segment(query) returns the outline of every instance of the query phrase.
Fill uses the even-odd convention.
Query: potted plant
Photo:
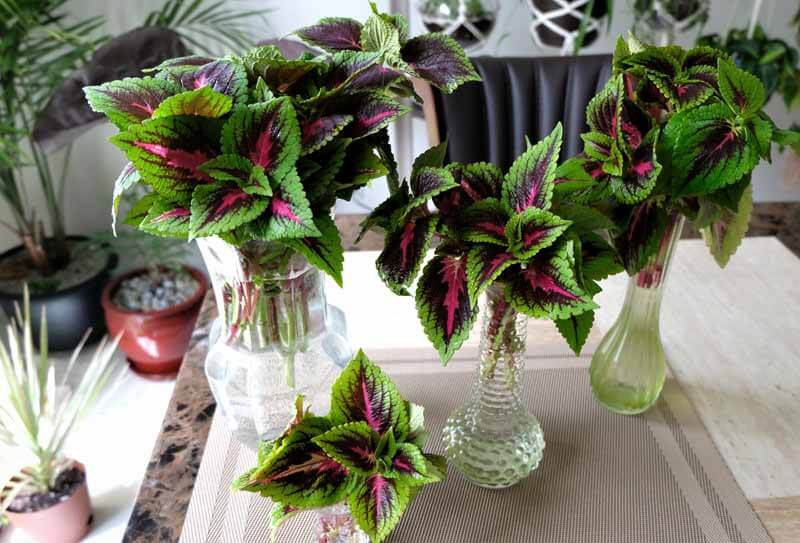
[[[494,29],[499,9],[497,0],[419,0],[417,7],[425,27],[429,32],[441,32],[451,36],[464,48],[478,47],[484,44]]]
[[[583,134],[584,154],[565,163],[556,175],[573,189],[570,198],[603,210],[614,219],[607,231],[630,277],[625,303],[619,317],[594,354],[590,371],[592,390],[600,403],[621,414],[636,414],[648,409],[659,397],[665,374],[665,358],[659,334],[659,313],[664,284],[676,244],[686,218],[701,232],[718,264],[724,267],[746,234],[752,208],[751,172],[761,161],[770,159],[771,144],[797,144],[800,133],[778,129],[763,110],[766,99],[765,87],[757,77],[735,66],[725,51],[701,46],[687,51],[677,46],[652,47],[632,38],[627,42],[620,39],[615,50],[613,77],[587,108],[589,132]]]
[[[178,370],[188,346],[207,288],[207,281],[204,272],[184,264],[188,254],[187,245],[175,239],[144,235],[136,230],[117,234],[117,238],[104,240],[123,254],[136,255],[145,266],[133,269],[111,280],[104,288],[101,299],[109,332],[114,335],[121,335],[119,347],[126,355],[133,368],[139,372],[153,374],[170,374]]]
[[[633,27],[636,34],[641,38],[645,37],[648,41],[665,45],[673,43],[677,32],[685,32],[695,27],[703,27],[708,19],[710,5],[708,0],[636,0],[633,4],[634,23]]]
[[[609,218],[594,209],[571,201],[566,187],[555,185],[555,172],[562,141],[562,129],[560,123],[547,138],[529,147],[505,174],[489,163],[442,165],[446,145],[435,147],[414,161],[410,183],[405,183],[368,217],[363,227],[385,230],[385,245],[376,263],[379,275],[393,292],[405,295],[419,273],[415,296],[418,315],[428,337],[445,364],[466,340],[477,317],[480,298],[485,299],[479,363],[471,398],[447,421],[444,436],[447,457],[472,483],[491,488],[509,487],[528,475],[540,462],[545,441],[538,420],[528,412],[521,399],[528,318],[552,319],[573,349],[579,353],[593,324],[594,297],[600,290],[597,281],[621,270],[612,247],[593,231],[609,224]],[[423,266],[428,247],[435,238],[438,242],[433,257]]]
[[[533,15],[533,19],[530,25],[530,32],[533,39],[538,46],[543,47],[558,48],[564,54],[577,54],[582,47],[591,45],[599,37],[603,18],[607,18],[609,27],[613,11],[613,0],[589,0],[583,3],[575,2],[565,4],[560,0],[526,0]]]
[[[233,485],[233,489],[259,493],[276,503],[272,520],[273,532],[290,516],[305,510],[316,510],[319,516],[318,529],[319,542],[329,543],[380,542],[387,538],[400,521],[411,501],[425,485],[442,481],[446,475],[446,463],[443,457],[422,452],[429,436],[424,427],[424,408],[404,400],[396,386],[384,372],[359,351],[331,388],[330,413],[326,416],[317,416],[303,409],[303,397],[297,397],[295,417],[280,437],[273,441],[261,443],[256,466],[238,478]]]
[[[769,37],[760,25],[755,25],[751,36],[747,29],[731,29],[724,38],[718,34],[705,35],[698,40],[698,45],[714,47],[724,51],[730,55],[738,67],[758,77],[764,85],[767,101],[777,92],[782,97],[787,108],[792,109],[797,105],[800,94],[800,70],[798,66],[800,55],[797,49],[783,40]]]
[[[56,350],[71,349],[79,342],[86,328],[93,329],[92,339],[102,335],[104,325],[99,295],[117,259],[106,252],[87,249],[81,238],[67,234],[63,206],[70,152],[67,146],[61,173],[53,170],[48,152],[72,141],[78,128],[88,127],[98,116],[85,110],[86,102],[76,100],[76,90],[88,82],[102,82],[123,75],[139,75],[142,68],[187,51],[180,38],[197,46],[197,35],[209,36],[214,43],[242,47],[243,43],[255,43],[240,23],[262,11],[229,12],[228,8],[185,0],[167,0],[163,8],[148,15],[145,29],[140,29],[111,40],[99,33],[104,21],[101,17],[91,17],[66,24],[66,0],[34,0],[22,2],[4,2],[0,9],[0,93],[4,97],[0,102],[0,195],[11,212],[0,224],[20,239],[20,245],[0,255],[0,308],[10,314],[21,299],[24,283],[30,287],[34,330],[38,330],[40,309],[47,305],[50,318],[50,348]],[[23,177],[30,165],[34,165],[46,210],[38,210],[31,205]],[[216,29],[220,21],[226,21],[226,32],[207,33],[209,27]]]
[[[14,474],[9,479],[0,481],[0,515],[5,515],[14,527],[21,529],[36,541],[72,543],[80,540],[88,532],[92,518],[85,465],[64,457],[62,452],[71,432],[92,407],[117,369],[112,363],[118,338],[109,342],[102,339],[77,386],[71,391],[64,390],[68,376],[81,352],[81,345],[76,348],[65,373],[57,386],[54,366],[48,355],[47,325],[43,314],[40,329],[40,353],[34,352],[31,310],[27,289],[24,293],[24,309],[8,327],[8,347],[0,341],[0,363],[4,376],[0,383],[0,449],[3,453],[3,468]]]
[[[325,406],[329,387],[351,355],[342,324],[329,320],[321,272],[340,284],[344,250],[331,214],[337,198],[349,199],[355,190],[384,175],[396,185],[395,163],[388,141],[387,125],[409,110],[400,100],[413,94],[411,77],[421,77],[448,92],[478,76],[462,50],[450,37],[433,34],[409,39],[407,23],[401,16],[379,13],[373,4],[373,14],[364,24],[350,19],[330,18],[296,32],[299,37],[324,53],[287,60],[276,46],[259,47],[242,55],[216,59],[188,57],[165,62],[145,78],[131,78],[85,89],[90,104],[117,125],[121,132],[110,140],[124,151],[131,164],[119,179],[115,193],[140,182],[150,190],[132,209],[126,221],[146,232],[198,241],[211,278],[223,327],[219,340],[210,346],[205,371],[230,427],[238,439],[253,446],[261,439],[275,438],[282,430],[281,420],[297,393],[305,394],[315,406]]]

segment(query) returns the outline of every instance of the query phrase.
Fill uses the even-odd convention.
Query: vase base
[[[598,402],[607,409],[618,414],[632,416],[641,414],[649,410],[658,401],[663,383],[656,391],[650,390],[645,391],[622,384],[610,385],[606,385],[601,388],[593,385],[592,390],[593,395]]]
[[[497,421],[490,422],[483,420],[478,424],[479,417],[473,408],[467,407],[455,411],[448,420],[443,431],[443,440],[445,447],[445,454],[450,462],[469,481],[484,488],[497,489],[509,487],[519,482],[537,468],[541,461],[545,444],[542,428],[536,417],[523,410]]]

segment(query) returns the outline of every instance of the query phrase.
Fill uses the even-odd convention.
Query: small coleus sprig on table
[[[495,165],[484,163],[443,165],[446,142],[429,150],[415,161],[409,183],[405,183],[369,216],[362,227],[385,230],[385,246],[376,263],[380,277],[393,292],[404,296],[417,276],[433,239],[439,241],[434,254],[422,270],[415,292],[418,314],[427,335],[445,364],[466,340],[477,316],[479,296],[496,282],[504,286],[505,299],[517,311],[534,318],[552,319],[575,352],[580,352],[593,322],[596,304],[591,300],[600,290],[598,281],[622,269],[612,247],[594,231],[611,226],[610,218],[593,208],[566,200],[554,179],[562,141],[562,129],[560,123],[549,136],[519,156],[505,175]]]
[[[771,143],[792,144],[799,138],[796,132],[778,129],[764,111],[765,93],[762,83],[754,76],[736,67],[726,53],[710,47],[697,47],[688,51],[676,46],[657,47],[646,45],[632,37],[627,41],[619,38],[613,61],[613,76],[602,91],[592,99],[587,108],[588,132],[583,134],[584,153],[561,165],[556,177],[573,199],[607,211],[615,220],[609,232],[629,274],[633,275],[643,269],[657,251],[672,217],[682,213],[700,230],[717,262],[723,267],[738,247],[747,229],[752,208],[751,173],[762,159],[770,161]]]
[[[273,242],[283,247],[284,261],[297,252],[340,283],[343,257],[340,237],[330,215],[337,198],[346,199],[373,179],[385,176],[396,185],[396,165],[388,139],[387,126],[409,110],[402,100],[415,96],[411,78],[423,78],[448,93],[478,75],[457,42],[439,33],[409,38],[407,21],[401,16],[379,13],[373,3],[373,14],[364,24],[347,18],[327,18],[295,34],[323,52],[286,60],[277,46],[258,47],[241,55],[216,59],[195,56],[172,59],[156,67],[145,77],[129,78],[83,89],[91,106],[115,124],[121,132],[110,139],[130,160],[114,186],[114,215],[122,193],[140,182],[151,190],[131,208],[125,222],[151,234],[189,239],[216,235],[239,247],[251,240]]]
[[[346,503],[359,527],[376,543],[385,539],[397,525],[408,506],[424,485],[442,481],[446,475],[446,462],[444,457],[423,452],[429,435],[424,429],[424,408],[403,399],[397,387],[383,371],[360,350],[332,386],[330,413],[326,416],[317,416],[304,409],[302,397],[296,400],[296,415],[282,436],[271,442],[263,442],[259,449],[257,465],[235,481],[234,489],[259,493],[275,502],[272,519],[273,531],[288,517],[300,511]]]

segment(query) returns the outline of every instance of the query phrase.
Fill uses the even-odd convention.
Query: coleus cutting
[[[331,409],[327,416],[317,416],[304,409],[302,396],[296,400],[296,414],[283,435],[271,442],[263,442],[259,449],[257,466],[241,476],[233,485],[235,489],[259,493],[275,502],[272,519],[273,531],[289,517],[299,511],[346,503],[358,525],[376,543],[385,539],[397,525],[409,504],[424,485],[442,481],[446,474],[446,463],[443,457],[422,452],[429,436],[424,428],[424,413],[422,407],[404,400],[396,386],[384,372],[359,351],[334,384],[331,395]]]
[[[591,298],[600,291],[597,281],[622,269],[611,246],[593,231],[612,225],[607,216],[591,208],[565,199],[555,181],[556,168],[562,142],[562,129],[560,123],[550,135],[519,156],[505,175],[496,167],[487,163],[462,164],[454,163],[442,167],[446,143],[430,149],[414,162],[410,182],[405,183],[370,215],[363,225],[364,229],[374,228],[386,231],[385,246],[377,261],[378,272],[389,289],[403,296],[417,276],[434,237],[439,242],[434,255],[425,265],[416,288],[417,313],[427,334],[445,364],[466,340],[478,313],[478,298],[488,288],[497,282],[504,287],[505,299],[515,310],[535,318],[553,319],[573,350],[579,352],[591,328],[595,305]]]
[[[619,39],[614,56],[612,78],[586,109],[589,131],[582,135],[585,144],[583,154],[564,163],[556,175],[573,200],[610,210],[615,220],[609,232],[629,274],[635,274],[644,268],[656,252],[673,215],[683,214],[700,230],[717,262],[723,267],[738,247],[747,229],[752,208],[751,172],[762,159],[770,160],[771,143],[790,144],[798,140],[798,133],[777,128],[764,111],[765,93],[762,83],[754,76],[736,67],[726,53],[710,47],[698,47],[687,51],[677,46],[657,47],[646,45],[632,37],[627,41]]]
[[[372,3],[374,13],[365,23],[343,18],[326,18],[296,34],[323,53],[289,60],[274,46],[259,47],[241,55],[217,59],[194,56],[174,59],[155,67],[147,77],[126,79],[83,89],[92,108],[106,115],[121,131],[110,140],[124,151],[130,161],[115,184],[113,211],[115,216],[121,193],[140,182],[151,190],[130,211],[125,221],[151,234],[189,239],[216,235],[239,247],[251,239],[284,245],[284,261],[297,252],[341,283],[342,246],[330,214],[337,198],[349,199],[355,190],[384,175],[396,184],[396,167],[388,140],[387,126],[409,110],[401,99],[415,96],[410,78],[421,78],[448,92],[478,76],[461,48],[451,38],[435,33],[409,39],[407,22],[401,16],[379,13]]]

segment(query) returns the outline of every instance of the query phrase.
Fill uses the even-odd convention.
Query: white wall
[[[121,152],[105,141],[115,130],[107,125],[96,128],[75,142],[64,205],[68,231],[72,233],[84,233],[109,228],[109,212],[113,182],[124,162]],[[268,16],[269,26],[263,29],[264,37],[280,37],[323,16],[347,16],[363,19],[369,15],[368,0],[249,0],[236,5],[272,8],[273,12]],[[470,54],[525,55],[550,55],[556,52],[537,50],[528,33],[529,16],[525,0],[500,0],[501,7],[499,28],[484,50],[475,51]],[[107,19],[107,32],[119,33],[134,27],[143,18],[143,14],[161,3],[157,0],[140,0],[133,2],[118,0],[72,0],[73,11],[76,15],[104,14]],[[783,157],[776,157],[774,164],[760,166],[754,177],[756,199],[760,201],[800,200],[800,184],[797,161],[791,164]],[[795,3],[782,0],[766,0],[762,19],[772,34],[794,43],[794,34],[787,26],[796,8]],[[737,26],[745,25],[748,17],[744,8],[751,4],[746,0],[740,2],[743,9],[737,10],[735,0],[712,0],[712,11],[707,31],[719,31],[727,27],[732,18]],[[632,18],[626,0],[616,0],[617,8],[611,33],[586,50],[587,54],[611,51],[615,35],[628,31]],[[378,181],[358,197],[358,201],[339,208],[340,212],[363,212],[364,207],[378,203],[385,194],[384,184]],[[779,99],[775,98],[767,109],[779,125],[787,126],[793,121],[800,121],[800,110],[789,115]],[[413,124],[413,154],[421,152],[427,145],[423,122],[416,120]],[[32,201],[44,210],[37,180],[29,171],[24,180]],[[7,231],[0,229],[0,251],[16,245],[16,239]],[[403,2],[413,2],[417,0],[379,0],[379,8],[386,10],[392,5],[403,6]],[[424,31],[412,8],[412,30],[416,33]],[[10,219],[10,211],[0,201],[0,218]],[[411,154],[405,151],[399,159],[408,163]],[[505,32],[509,34],[499,46],[496,39]],[[682,40],[688,45],[694,36]],[[59,157],[55,157],[54,164],[58,167]]]

